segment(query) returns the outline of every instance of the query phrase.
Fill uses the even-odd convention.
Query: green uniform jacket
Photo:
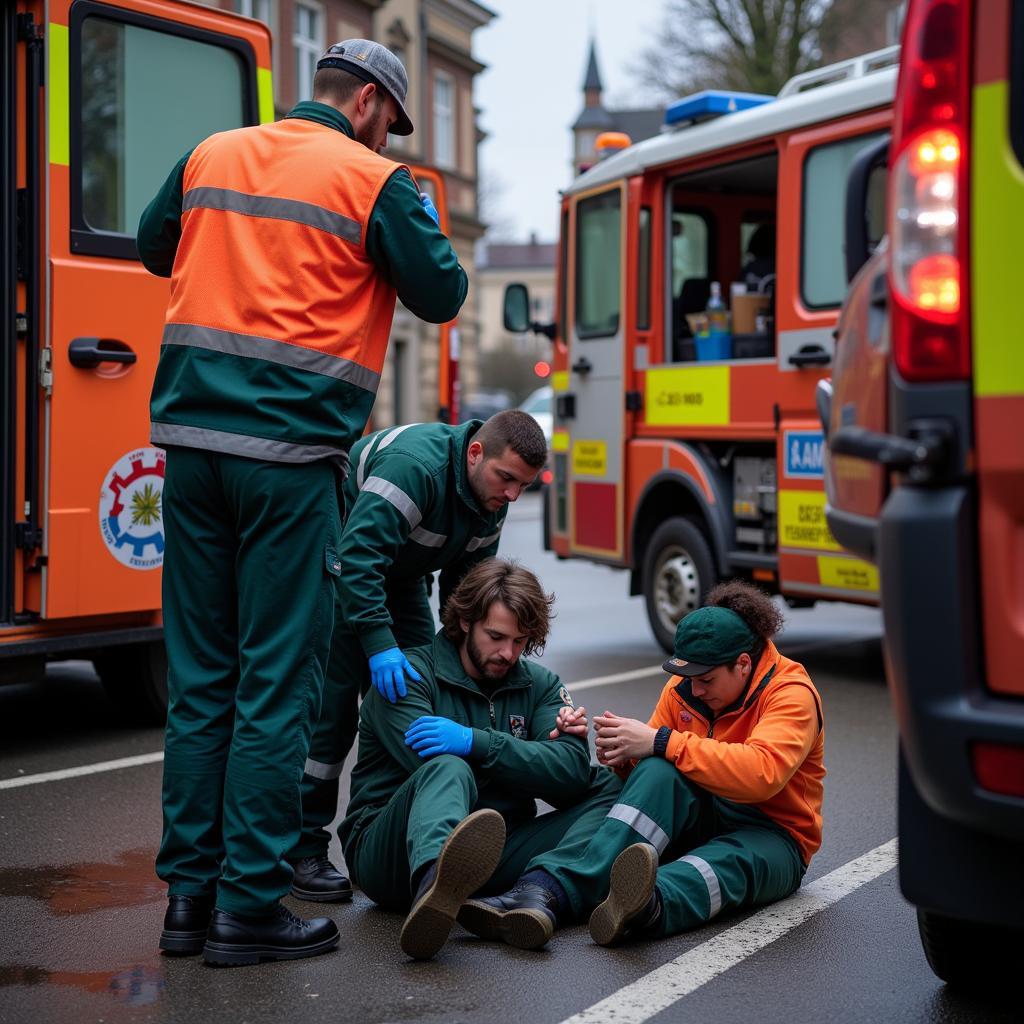
[[[483,424],[477,419],[455,427],[439,423],[418,424],[382,431],[359,440],[350,452],[353,469],[344,485],[348,515],[339,552],[342,568],[339,583],[339,599],[343,622],[357,633],[367,657],[396,645],[387,606],[386,589],[396,583],[418,580],[439,569],[441,608],[455,585],[472,565],[496,553],[507,506],[493,513],[480,509],[468,482],[466,459],[471,438]]]
[[[407,697],[391,705],[372,688],[362,703],[359,730],[359,757],[352,775],[348,812],[338,831],[345,850],[386,804],[395,792],[425,762],[404,740],[405,731],[419,716],[440,715],[473,729],[473,745],[466,760],[472,766],[479,790],[478,808],[495,808],[511,823],[535,818],[537,798],[559,807],[574,805],[587,792],[590,778],[589,750],[585,739],[564,735],[549,741],[559,708],[572,702],[557,676],[535,663],[521,658],[489,696],[465,673],[457,648],[439,631],[431,645],[405,652],[423,680],[409,681]]]
[[[372,392],[332,376],[225,352],[213,352],[180,345],[163,345],[151,401],[151,421],[290,443],[309,449],[300,461],[348,450],[363,430],[375,396]],[[379,193],[367,225],[365,253],[394,288],[403,304],[420,319],[439,324],[455,318],[467,295],[467,277],[449,240],[425,211],[410,173],[397,167]],[[156,275],[170,278],[182,233],[183,179],[192,150],[183,156],[141,216],[136,243],[143,266]],[[330,105],[302,101],[286,116],[322,124],[352,138],[355,134],[348,119]]]

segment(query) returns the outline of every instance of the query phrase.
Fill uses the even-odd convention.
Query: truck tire
[[[645,551],[642,574],[643,590],[649,622],[656,639],[666,652],[672,653],[676,623],[689,612],[700,607],[707,592],[717,580],[710,548],[703,532],[693,521],[684,517],[673,517],[664,521],[655,529]]]
[[[929,964],[938,978],[954,987],[988,991],[1019,984],[1020,963],[1024,960],[1024,930],[972,922],[918,909],[917,916],[921,942]]]
[[[167,711],[167,658],[163,641],[154,641],[107,649],[93,658],[93,663],[109,699],[131,724],[143,726],[161,726],[165,723]]]

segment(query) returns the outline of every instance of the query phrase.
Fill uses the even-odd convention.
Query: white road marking
[[[659,674],[668,677],[660,665],[640,669],[632,670],[615,674],[582,680],[578,682],[566,684],[570,692],[577,690],[602,687],[632,680],[650,677]]]
[[[164,759],[163,751],[140,755],[71,768],[0,780],[0,790],[17,788],[30,785],[66,779],[160,762]]]
[[[866,884],[896,867],[896,840],[892,839],[807,885],[785,900],[765,908],[738,924],[649,973],[588,1008],[566,1019],[562,1024],[641,1024],[665,1010],[689,994]]]

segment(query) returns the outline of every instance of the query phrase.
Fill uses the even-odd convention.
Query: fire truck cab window
[[[82,235],[127,236],[132,245],[141,213],[181,157],[211,133],[248,124],[245,67],[237,49],[106,17],[88,16],[81,20],[75,43],[80,63],[73,119],[72,171],[77,200],[72,223],[76,251],[102,252],[106,255],[129,255],[121,246],[107,252],[82,243]]]
[[[775,215],[778,167],[777,155],[773,152],[739,162],[690,172],[669,184],[666,273],[669,296],[667,312],[665,362],[681,362],[710,358],[771,358],[775,345],[773,321],[775,249]],[[702,344],[709,331],[708,309],[714,282],[718,282],[723,305],[729,316],[730,335],[727,346],[719,334],[710,346]]]
[[[851,164],[864,147],[881,136],[879,132],[821,146],[810,151],[804,164],[801,264],[801,292],[804,303],[811,309],[839,307],[847,290],[845,259],[845,189]],[[884,188],[884,174],[881,188],[874,183],[873,195],[877,202]],[[880,218],[876,212],[872,219],[876,221]]]
[[[615,335],[619,328],[621,304],[621,235],[620,190],[616,189],[581,201],[577,206],[576,247],[576,328],[580,340]]]

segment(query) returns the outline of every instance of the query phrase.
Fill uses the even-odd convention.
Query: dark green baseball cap
[[[671,674],[688,677],[701,676],[722,665],[732,664],[739,655],[752,649],[756,643],[756,636],[741,616],[730,609],[722,607],[703,607],[688,614],[677,626],[674,643],[674,656],[663,663],[663,669]]]

